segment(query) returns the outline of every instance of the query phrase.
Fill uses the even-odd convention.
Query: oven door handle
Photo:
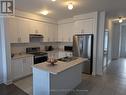
[[[47,57],[49,56],[34,56],[34,58],[40,58]]]

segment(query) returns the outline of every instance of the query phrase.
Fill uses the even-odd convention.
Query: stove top
[[[32,52],[28,54],[32,54],[36,56],[44,55],[48,55],[47,54],[46,52]]]

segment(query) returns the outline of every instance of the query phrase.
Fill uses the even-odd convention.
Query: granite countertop
[[[69,62],[65,62],[59,61],[56,63],[54,64],[57,64],[53,66],[51,65],[49,64],[51,63],[45,62],[41,63],[33,66],[33,68],[40,69],[38,70],[43,70],[52,74],[59,74],[59,73],[64,71],[74,66],[78,65],[87,60],[88,59],[82,58],[77,58],[77,59]]]
[[[24,53],[25,54],[15,54],[12,58],[12,60],[15,59],[23,58],[28,57],[32,57],[33,55],[32,54],[28,54]]]
[[[71,51],[60,50],[53,50],[51,51],[42,51],[45,52],[49,53],[58,52],[73,52]]]

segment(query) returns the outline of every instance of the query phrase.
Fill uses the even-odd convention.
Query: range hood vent
[[[43,38],[45,36],[38,34],[30,34],[30,38]]]

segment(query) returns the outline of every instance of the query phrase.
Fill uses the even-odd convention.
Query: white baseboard
[[[7,81],[9,82],[5,82],[4,84],[9,85],[13,83],[12,81]]]

